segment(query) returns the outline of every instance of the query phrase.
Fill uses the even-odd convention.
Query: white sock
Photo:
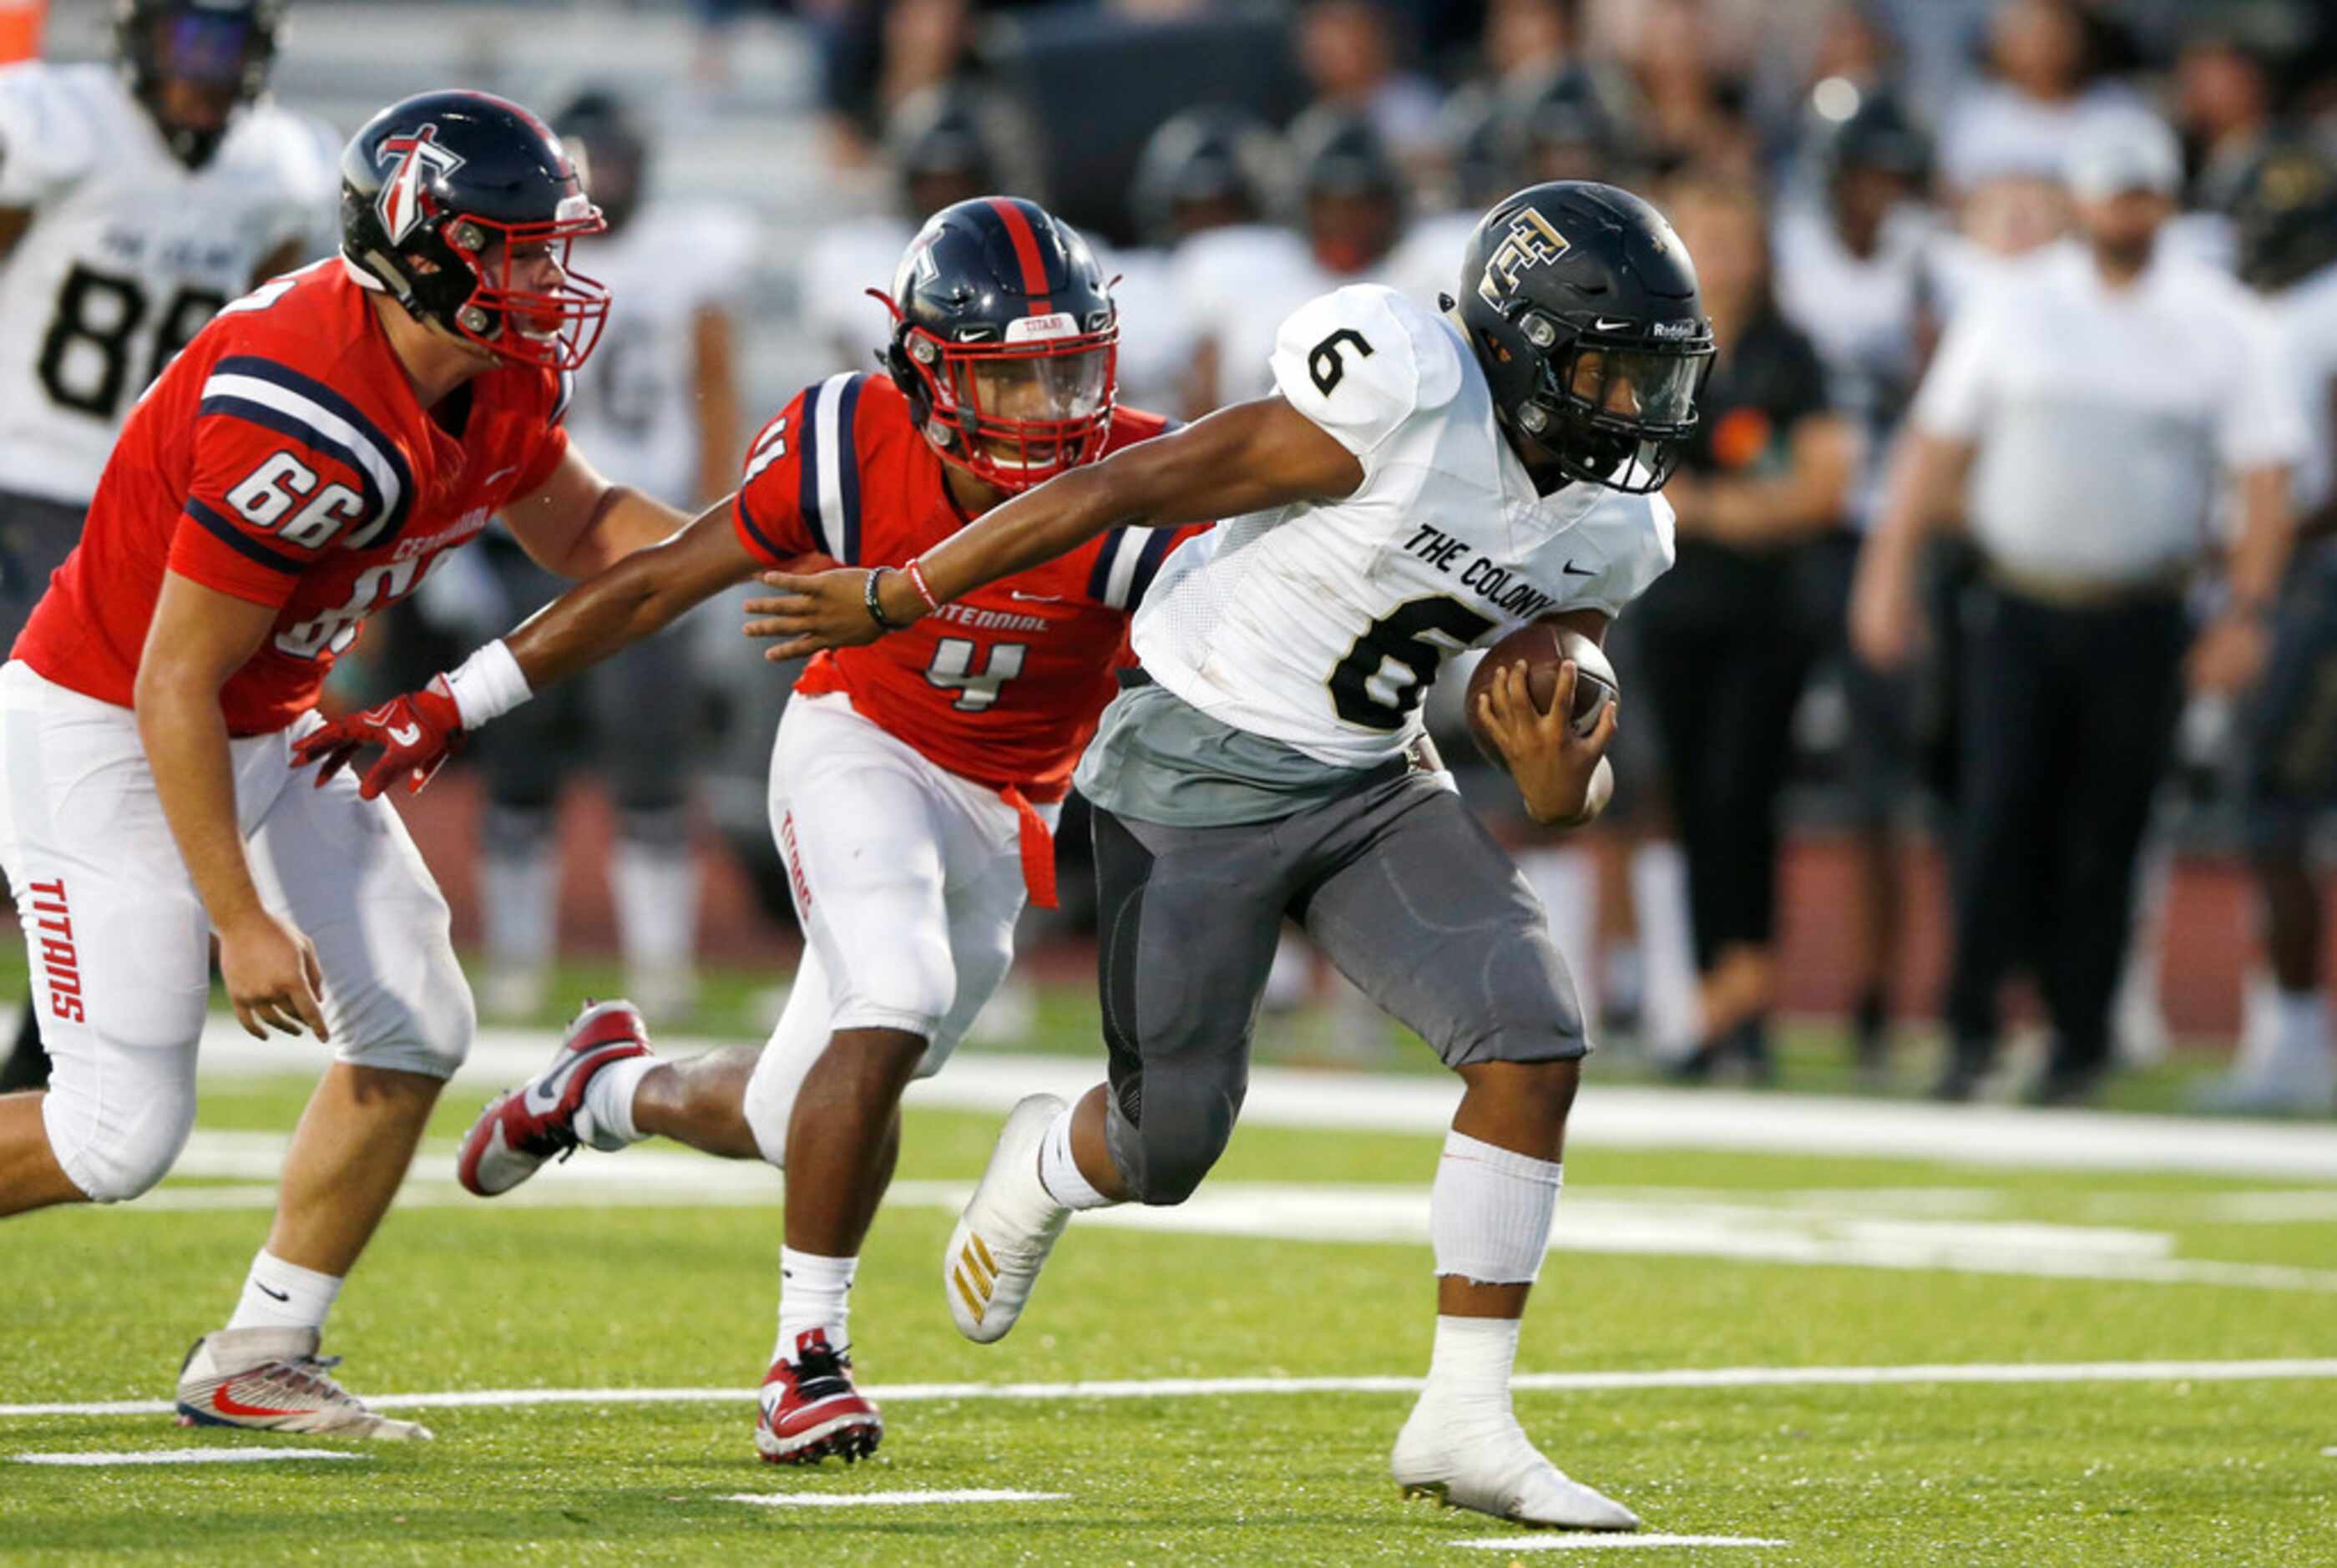
[[[1599,972],[1597,961],[1598,897],[1597,863],[1591,852],[1579,847],[1540,848],[1522,850],[1517,857],[1521,871],[1544,907],[1550,936],[1575,981],[1586,1028],[1595,1029],[1599,1014]]]
[[[1562,1185],[1562,1164],[1500,1148],[1455,1131],[1449,1131],[1432,1188],[1430,1221],[1436,1274],[1487,1284],[1532,1283],[1547,1251],[1554,1207]]]
[[[1690,921],[1684,852],[1676,842],[1657,841],[1642,844],[1632,855],[1630,879],[1640,941],[1643,987],[1642,1026],[1651,1054],[1660,1060],[1673,1060],[1696,1047],[1699,1027],[1697,983]]]
[[[226,1328],[232,1329],[269,1327],[321,1329],[344,1280],[282,1260],[264,1248],[254,1258],[237,1307]]]
[[[2275,1052],[2267,1065],[2288,1072],[2313,1071],[2325,1067],[2331,1050],[2331,1027],[2328,1005],[2320,990],[2296,992],[2280,991],[2276,1004],[2277,1025]]]
[[[831,1258],[781,1247],[781,1289],[774,1359],[794,1360],[798,1335],[815,1329],[826,1329],[830,1348],[841,1353],[848,1347],[849,1293],[856,1267],[857,1258]]]
[[[1520,1336],[1521,1321],[1515,1318],[1438,1316],[1426,1394],[1466,1411],[1497,1420],[1511,1419],[1511,1379]]]
[[[2286,995],[2267,971],[2254,967],[2244,976],[2242,1024],[2234,1070],[2244,1077],[2263,1071],[2278,1055],[2283,1016],[2283,1000]]]
[[[612,857],[611,880],[616,901],[620,941],[629,981],[638,992],[670,988],[693,973],[699,891],[699,867],[685,834],[677,842],[661,833],[656,839],[621,837]]]
[[[1066,1107],[1051,1124],[1041,1148],[1039,1167],[1041,1183],[1057,1202],[1072,1210],[1090,1210],[1111,1206],[1117,1201],[1099,1191],[1080,1170],[1071,1151],[1071,1128],[1076,1107]]]
[[[644,1136],[635,1127],[632,1112],[634,1097],[642,1080],[664,1062],[654,1054],[622,1059],[601,1069],[587,1083],[582,1106],[593,1130],[630,1143]]]
[[[558,866],[555,843],[540,813],[491,810],[489,825],[495,847],[482,857],[480,888],[486,957],[491,969],[527,972],[546,968],[551,964],[555,937]]]

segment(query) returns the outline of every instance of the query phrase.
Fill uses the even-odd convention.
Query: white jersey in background
[[[90,499],[130,407],[171,358],[225,303],[248,292],[261,261],[290,241],[306,258],[328,249],[337,219],[337,143],[324,126],[265,102],[239,110],[216,155],[198,171],[171,155],[152,119],[109,65],[32,63],[0,68],[0,208],[31,211],[34,220],[0,268],[0,490],[77,505]]]
[[[1433,309],[1439,295],[1459,297],[1462,259],[1481,217],[1481,213],[1455,211],[1431,215],[1413,223],[1390,256],[1383,268],[1385,281],[1414,302]]]
[[[1889,444],[1911,400],[1920,368],[1919,327],[1933,291],[1929,274],[1938,232],[1925,214],[1904,207],[1884,223],[1873,256],[1857,257],[1843,243],[1829,211],[1822,205],[1803,202],[1782,211],[1773,235],[1775,288],[1781,310],[1811,338],[1825,368],[1834,403],[1855,422],[1863,440],[1860,473],[1847,512],[1854,527],[1866,528],[1878,506]]]
[[[1117,309],[1120,330],[1117,363],[1118,400],[1122,406],[1154,410],[1177,410],[1183,406],[1186,382],[1197,338],[1176,292],[1170,253],[1153,248],[1110,250],[1090,233],[1088,240]]]
[[[578,270],[609,286],[617,303],[594,353],[579,373],[566,422],[572,439],[610,479],[680,506],[699,500],[699,426],[696,396],[696,319],[709,308],[736,313],[755,254],[758,234],[751,219],[711,205],[666,206],[651,202],[612,235],[582,241],[574,253]]]
[[[1233,518],[1168,559],[1132,625],[1134,650],[1154,681],[1226,725],[1274,739],[1332,766],[1365,768],[1399,753],[1418,730],[1420,701],[1447,655],[1489,642],[1544,615],[1582,608],[1617,614],[1673,561],[1672,511],[1664,500],[1576,483],[1542,496],[1496,424],[1489,384],[1459,333],[1441,316],[1382,286],[1352,286],[1311,301],[1283,323],[1270,363],[1276,390],[1357,456],[1365,476],[1353,495]]]
[[[1335,286],[1316,266],[1304,240],[1286,229],[1261,224],[1243,224],[1208,230],[1182,241],[1172,252],[1169,264],[1171,285],[1196,346],[1209,343],[1217,350],[1217,402],[1221,406],[1259,396],[1272,389],[1265,362],[1281,321],[1304,303]]]
[[[2293,469],[2292,492],[2295,516],[2301,521],[2327,502],[2337,484],[2337,451],[2332,451],[2332,395],[2337,395],[2337,265],[2332,265],[2265,299],[2295,381],[2297,402],[2304,416],[2307,447]]]
[[[917,228],[904,219],[881,214],[850,220],[821,230],[804,250],[798,281],[801,317],[806,331],[816,339],[822,355],[835,369],[868,370],[875,367],[875,353],[889,340],[894,322],[884,305],[865,293],[871,288],[890,291],[901,259]]]

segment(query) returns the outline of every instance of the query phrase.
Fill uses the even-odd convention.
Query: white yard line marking
[[[2190,1382],[2337,1380],[2337,1358],[2255,1360],[1702,1368],[1519,1374],[1512,1387],[1531,1392],[1820,1387],[1881,1387],[1930,1384],[2015,1385],[2155,1381]],[[1417,1376],[1268,1377],[1077,1381],[1056,1383],[931,1383],[871,1387],[865,1392],[880,1402],[1013,1400],[1027,1401],[1354,1393],[1417,1394],[1424,1384]],[[375,1408],[509,1407],[582,1404],[636,1405],[746,1401],[757,1398],[758,1390],[701,1387],[473,1390],[367,1396]],[[0,1404],[0,1417],[160,1415],[175,1407],[167,1401]]]
[[[2337,1141],[2316,1124],[2280,1125],[2203,1118],[1892,1102],[1839,1097],[1594,1084],[1569,1116],[1568,1139],[1576,1147],[1687,1148],[1815,1156],[1860,1156],[1992,1166],[2180,1171],[2279,1179],[2337,1181]],[[1440,1134],[1448,1125],[1461,1090],[1452,1078],[1260,1066],[1252,1070],[1243,1116],[1250,1123]],[[1075,1099],[1102,1076],[1100,1046],[1093,1057],[961,1053],[940,1075],[911,1086],[912,1104],[1002,1112],[1041,1089]],[[204,1081],[279,1074],[323,1062],[292,1054],[284,1042],[253,1042],[225,1014],[207,1025],[198,1058]],[[554,1041],[549,1032],[485,1029],[455,1083],[497,1090],[540,1072]],[[676,1055],[740,1043],[731,1039],[660,1036],[661,1048]]]
[[[1585,1534],[1523,1537],[1509,1536],[1455,1541],[1454,1547],[1511,1552],[1584,1551],[1677,1547],[1782,1547],[1790,1544],[1777,1539],[1712,1535],[1650,1534]]]
[[[2332,1446],[2322,1449],[2322,1455],[2325,1457],[2337,1458],[2337,1446]]]
[[[1560,1253],[1717,1258],[1739,1261],[2337,1293],[2337,1269],[2176,1257],[2174,1236],[2161,1230],[1975,1218],[1949,1205],[1919,1201],[1914,1214],[1888,1212],[1887,1193],[1774,1195],[1732,1199],[1719,1191],[1642,1188],[1579,1192],[1560,1208],[1550,1246]],[[1122,1206],[1085,1216],[1082,1224],[1190,1234],[1323,1242],[1429,1243],[1429,1192],[1423,1185],[1222,1182],[1176,1207]],[[777,1207],[783,1192],[775,1172],[758,1162],[717,1162],[680,1151],[646,1150],[575,1162],[514,1191],[503,1205],[607,1208],[629,1206]],[[287,1141],[271,1134],[197,1132],[177,1165],[180,1177],[222,1181],[225,1185],[171,1185],[118,1212],[273,1209],[275,1189],[247,1179],[280,1169]],[[453,1146],[431,1144],[400,1197],[406,1208],[475,1206],[451,1179]],[[957,1211],[971,1190],[964,1182],[914,1180],[893,1186],[891,1205]],[[2000,1196],[1964,1190],[1963,1198]]]
[[[876,1492],[871,1493],[736,1494],[724,1495],[717,1499],[768,1507],[840,1507],[1006,1503],[1066,1500],[1069,1494],[988,1489]]]
[[[73,1452],[23,1452],[9,1456],[14,1463],[63,1466],[109,1466],[191,1464],[224,1464],[303,1460],[357,1461],[369,1456],[361,1453],[307,1448],[181,1448],[158,1450]]]

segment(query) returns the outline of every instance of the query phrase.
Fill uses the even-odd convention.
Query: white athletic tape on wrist
[[[466,730],[474,730],[528,701],[533,693],[516,659],[504,640],[498,639],[475,650],[464,662],[445,677]]]

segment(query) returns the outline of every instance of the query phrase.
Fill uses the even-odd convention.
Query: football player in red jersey
[[[601,226],[556,137],[521,107],[480,93],[440,93],[406,100],[375,117],[342,154],[342,256],[275,279],[225,309],[175,359],[133,412],[96,491],[84,532],[0,672],[0,861],[16,889],[55,1072],[49,1092],[0,1097],[0,1216],[61,1203],[130,1200],[165,1175],[189,1137],[211,938],[238,1020],[255,1036],[308,1030],[337,1049],[292,1140],[275,1220],[229,1325],[198,1341],[180,1373],[181,1421],[379,1437],[425,1436],[422,1427],[376,1416],[333,1381],[317,1350],[328,1309],[397,1189],[442,1083],[467,1053],[475,1024],[441,896],[392,810],[353,787],[294,788],[292,740],[309,727],[327,671],[368,614],[403,597],[497,511],[547,566],[582,577],[683,525],[683,516],[596,475],[561,429],[571,372],[590,354],[608,299],[564,266],[570,241]],[[518,677],[490,660],[455,673],[455,691],[492,693]]]
[[[798,682],[774,750],[771,818],[810,944],[771,1044],[669,1063],[648,1054],[644,1022],[628,1003],[606,1003],[580,1016],[543,1074],[491,1104],[464,1142],[459,1175],[479,1195],[504,1193],[579,1142],[611,1151],[652,1133],[788,1170],[778,1334],[756,1436],[760,1454],[780,1463],[860,1457],[876,1446],[882,1418],[852,1384],[846,1308],[855,1264],[897,1154],[899,1098],[909,1081],[938,1071],[1010,966],[1013,927],[1027,896],[1053,904],[1051,824],[1073,765],[1115,689],[1129,616],[1182,533],[1131,527],[950,607],[899,638],[814,660]],[[964,201],[934,215],[909,245],[894,281],[896,322],[883,376],[839,373],[801,393],[754,438],[738,494],[669,544],[629,558],[477,656],[509,661],[534,689],[613,652],[759,569],[803,560],[900,566],[1012,494],[1166,427],[1164,419],[1115,407],[1116,309],[1086,243],[1029,201]],[[427,777],[455,738],[493,713],[435,687],[308,736],[301,747],[328,775],[364,745],[384,747],[365,788]]]

